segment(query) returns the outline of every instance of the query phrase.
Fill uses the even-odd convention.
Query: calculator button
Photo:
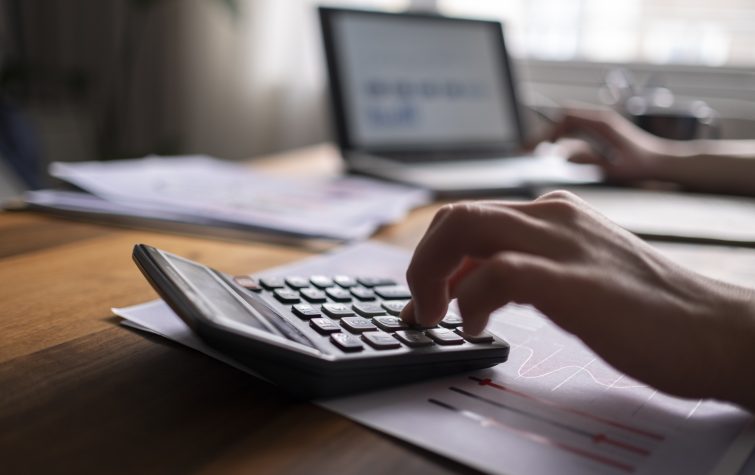
[[[292,312],[300,318],[304,320],[310,319],[314,317],[320,317],[321,315],[320,311],[316,308],[311,305],[307,304],[301,304],[292,306]]]
[[[441,320],[440,325],[444,327],[452,329],[458,327],[462,324],[462,320],[460,316],[454,313],[449,313]]]
[[[301,296],[307,301],[311,303],[323,303],[327,301],[326,294],[322,291],[318,289],[312,288],[304,288],[300,290]]]
[[[356,279],[362,286],[372,288],[370,287],[387,286],[391,286],[397,283],[393,280],[388,278],[372,277],[360,277]]]
[[[351,302],[352,300],[351,296],[348,290],[338,287],[331,287],[325,290],[325,291],[329,297],[333,300],[337,302]]]
[[[398,331],[393,334],[398,340],[411,347],[421,347],[433,345],[433,340],[420,331],[410,330],[403,331]]]
[[[380,328],[386,331],[390,332],[400,330],[404,330],[408,328],[408,325],[404,321],[399,318],[395,316],[381,316],[373,318],[373,322]]]
[[[325,304],[321,306],[323,313],[324,313],[332,318],[339,319],[343,317],[347,317],[355,315],[353,311],[347,306],[343,304]]]
[[[401,311],[407,303],[407,301],[384,301],[381,305],[389,314],[397,316],[399,315]]]
[[[375,292],[371,289],[364,287],[360,286],[356,286],[349,289],[352,295],[358,299],[364,301],[371,301],[375,300]]]
[[[389,286],[385,287],[375,287],[375,293],[380,297],[387,300],[405,300],[411,298],[411,293],[410,295],[409,289],[403,286]]]
[[[295,289],[299,289],[307,287],[310,285],[308,280],[302,277],[296,276],[290,276],[285,279],[286,284],[291,288]]]
[[[300,302],[300,298],[298,293],[292,290],[279,288],[273,291],[275,298],[282,303],[296,303]]]
[[[286,287],[283,278],[277,277],[268,277],[264,278],[258,279],[263,288],[270,290]]]
[[[441,328],[436,329],[431,329],[425,333],[437,343],[441,345],[455,345],[462,344],[465,340],[460,336],[449,329]]]
[[[484,331],[478,335],[471,335],[464,333],[462,328],[456,329],[456,333],[467,341],[471,343],[493,343],[495,338],[489,333]]]
[[[368,331],[376,330],[376,327],[370,320],[363,317],[346,317],[341,319],[341,325],[345,328],[352,332],[357,333]]]
[[[343,288],[348,288],[358,285],[355,279],[349,276],[340,275],[333,278],[334,282],[338,285]]]
[[[393,349],[401,347],[400,343],[394,338],[390,335],[385,333],[379,332],[367,332],[362,334],[362,339],[375,349]]]
[[[326,276],[318,275],[310,277],[310,283],[314,286],[318,288],[323,289],[333,286],[334,284],[332,279]]]
[[[385,315],[385,311],[379,304],[375,303],[356,303],[352,305],[353,310],[358,314],[364,317],[372,317],[376,316]]]
[[[321,318],[313,318],[310,322],[310,326],[320,333],[323,334],[328,334],[340,332],[340,327],[336,323],[329,319],[320,317]]]
[[[339,333],[337,334],[333,334],[329,337],[333,343],[343,351],[348,352],[359,351],[363,349],[363,345],[357,336],[347,334]]]
[[[256,279],[249,276],[242,275],[234,277],[234,282],[238,285],[249,290],[253,291],[258,292],[262,290],[262,288],[259,283]]]

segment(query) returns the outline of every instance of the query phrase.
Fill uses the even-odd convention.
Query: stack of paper
[[[755,247],[755,198],[741,197],[706,194],[605,187],[572,187],[567,189],[575,193],[608,218],[636,234],[651,239],[729,244],[741,246]],[[542,188],[541,192],[551,191]]]
[[[45,191],[29,192],[26,197],[27,203],[41,207],[124,217],[129,216],[173,222],[270,231],[289,235],[346,240],[360,239],[370,236],[379,226],[401,219],[410,208],[429,202],[430,194],[425,191],[363,178],[347,177],[307,179],[282,177],[252,170],[243,166],[203,156],[153,157],[141,159],[104,162],[53,163],[49,171],[52,175],[75,185],[88,193]]]

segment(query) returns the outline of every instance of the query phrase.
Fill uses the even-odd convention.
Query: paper
[[[52,175],[76,185],[105,201],[108,206],[92,201],[77,200],[78,209],[89,204],[95,213],[100,206],[124,215],[131,212],[157,216],[164,214],[166,218],[232,224],[316,237],[328,237],[346,240],[366,238],[381,225],[400,219],[411,208],[428,202],[430,195],[425,191],[364,178],[346,177],[323,179],[286,178],[254,171],[239,165],[202,156],[183,157],[153,157],[142,159],[105,162],[52,163],[50,171]],[[53,199],[59,199],[61,206],[72,206],[70,196],[30,194],[29,200],[45,201],[49,205]]]
[[[637,234],[652,237],[665,237],[695,240],[729,241],[741,244],[755,245],[755,199],[749,198],[703,194],[655,191],[620,188],[598,188],[576,187],[568,189],[584,199],[592,206],[616,223]]]
[[[710,401],[682,400],[664,395],[613,370],[575,338],[565,333],[528,306],[509,306],[494,315],[490,329],[513,345],[509,361],[491,369],[361,395],[317,402],[322,406],[364,424],[486,472],[511,474],[670,473],[701,474],[737,473],[755,443],[751,415],[731,405]],[[361,273],[401,278],[409,257],[408,252],[370,242],[269,271],[261,275]],[[190,332],[164,303],[160,301],[113,311],[135,324],[225,361],[229,361],[205,345]],[[688,247],[676,254],[672,245],[663,250],[674,258],[684,255],[687,266],[698,264]],[[755,253],[749,254],[744,265],[755,263]],[[736,278],[741,281],[749,278],[749,273]],[[743,260],[739,253],[730,259]],[[705,258],[699,271],[705,272]]]

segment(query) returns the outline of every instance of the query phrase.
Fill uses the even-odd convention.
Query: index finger
[[[546,255],[558,248],[556,244],[557,237],[551,233],[547,224],[511,207],[469,203],[446,206],[442,216],[427,233],[417,247],[407,271],[407,282],[412,293],[412,303],[402,314],[402,318],[425,325],[436,324],[445,314],[449,299],[449,281],[466,257],[484,259],[500,251],[509,250],[538,255]]]

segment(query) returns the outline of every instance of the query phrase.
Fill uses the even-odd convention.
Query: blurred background
[[[324,62],[315,6],[321,2],[307,0],[0,0],[0,188],[44,186],[44,172],[49,162],[137,157],[152,153],[167,154],[207,153],[222,158],[241,159],[330,140]],[[326,4],[392,10],[436,10],[449,15],[502,19],[508,44],[514,56],[525,102],[535,108],[573,100],[591,103],[606,102],[605,74],[621,65],[639,85],[668,87],[682,100],[703,100],[720,115],[720,136],[727,138],[755,138],[755,3],[751,0],[498,0],[349,0]]]

